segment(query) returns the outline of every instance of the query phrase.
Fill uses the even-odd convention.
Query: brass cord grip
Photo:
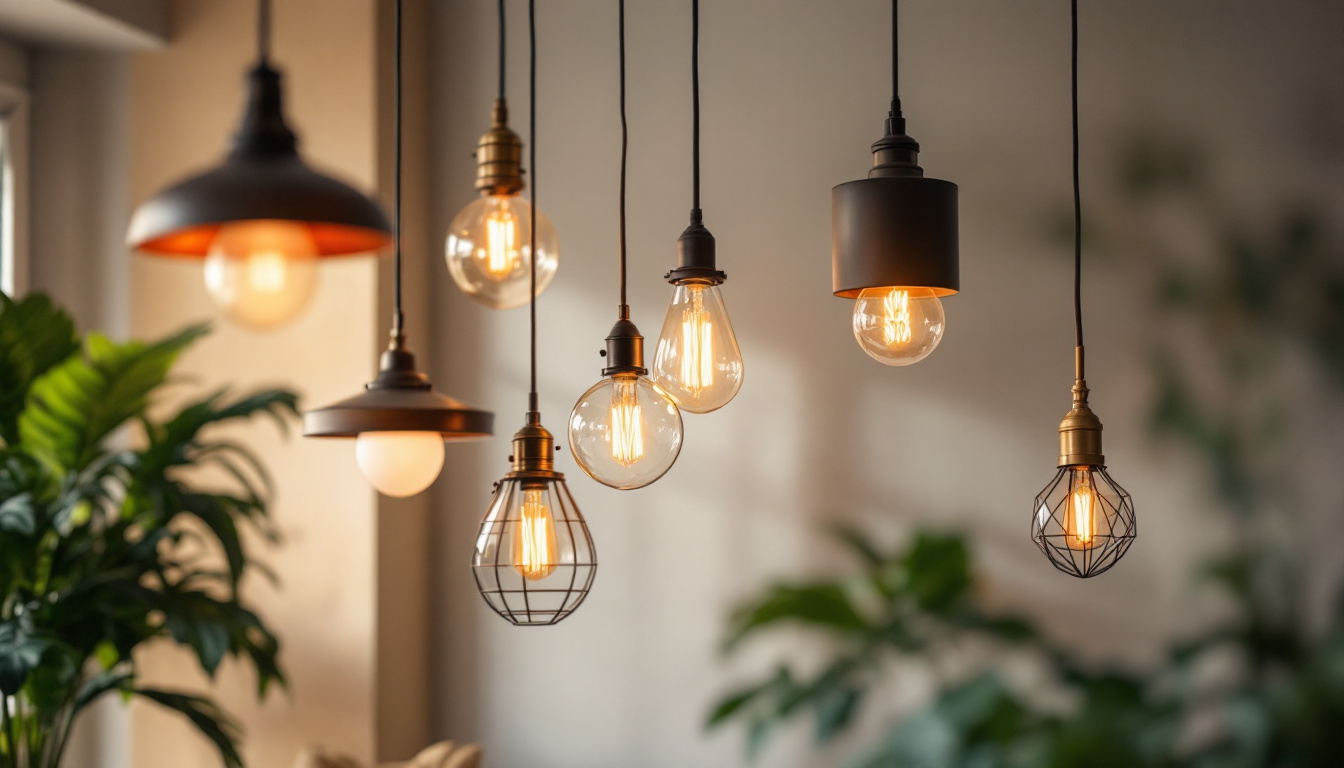
[[[1102,451],[1102,423],[1090,408],[1088,402],[1089,390],[1084,379],[1084,353],[1082,347],[1076,347],[1076,380],[1072,390],[1073,396],[1073,407],[1060,424],[1059,428],[1060,444],[1059,467],[1076,466],[1104,466],[1105,460]]]
[[[532,487],[528,480],[536,480],[538,487],[545,485],[545,481],[556,479],[563,479],[563,474],[554,471],[554,455],[556,448],[553,435],[541,425],[539,413],[533,411],[528,413],[526,425],[513,436],[511,461],[513,469],[507,477],[523,479],[523,488]]]
[[[522,162],[522,142],[519,136],[508,127],[508,108],[505,98],[498,98],[495,102],[492,113],[492,127],[479,139],[475,156],[477,163],[476,189],[486,196],[515,196],[524,189]]]

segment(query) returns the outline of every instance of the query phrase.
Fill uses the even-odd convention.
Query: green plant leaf
[[[0,692],[7,696],[15,695],[28,679],[30,674],[39,664],[50,643],[48,639],[35,634],[22,617],[0,623]]]
[[[154,689],[136,687],[132,692],[182,714],[205,736],[215,745],[226,768],[245,768],[237,747],[239,728],[209,699],[197,696]]]
[[[0,502],[0,530],[16,532],[30,537],[35,531],[36,523],[34,504],[30,493],[26,492],[11,496]]]
[[[163,383],[171,366],[181,351],[207,332],[207,326],[194,326],[156,343],[131,342],[115,344],[101,335],[91,334],[85,342],[85,355],[72,356],[34,380],[18,422],[20,439],[24,449],[42,461],[57,474],[82,470],[99,456],[101,440],[123,423],[139,415],[147,407],[149,395]]]
[[[74,324],[69,315],[54,306],[48,297],[39,293],[30,293],[17,302],[0,293],[0,436],[9,446],[19,441],[18,419],[33,380],[77,351],[79,343]]]
[[[764,628],[788,622],[814,626],[847,634],[872,632],[873,628],[855,609],[842,587],[838,583],[821,582],[800,586],[780,585],[771,589],[762,601],[742,607],[730,619],[730,631],[724,647],[730,649],[747,637]]]
[[[970,558],[964,539],[958,535],[940,534],[925,531],[919,533],[905,560],[909,590],[918,604],[926,610],[940,612],[948,610],[966,598],[973,582],[970,570]]]

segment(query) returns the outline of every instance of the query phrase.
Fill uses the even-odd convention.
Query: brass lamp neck
[[[476,152],[477,170],[476,189],[486,196],[515,196],[524,189],[522,165],[522,142],[519,136],[508,127],[508,108],[505,98],[497,98],[492,111],[492,127],[479,139]]]
[[[1078,347],[1076,355],[1076,368],[1078,376],[1072,389],[1073,406],[1059,426],[1060,448],[1058,466],[1104,466],[1105,461],[1102,449],[1102,423],[1090,408],[1088,401],[1089,390],[1083,377],[1083,359],[1082,348]]]
[[[540,418],[538,412],[532,411],[528,413],[527,424],[514,435],[512,441],[513,452],[510,458],[513,470],[510,476],[541,478],[555,475],[554,468],[554,453],[556,449],[553,435],[540,424]]]

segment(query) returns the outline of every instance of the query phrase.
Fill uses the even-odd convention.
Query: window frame
[[[28,217],[29,202],[28,168],[30,155],[29,132],[29,94],[25,89],[0,81],[0,129],[5,131],[3,150],[8,160],[8,168],[0,161],[0,184],[6,186],[0,200],[11,202],[11,215],[0,220],[0,288],[12,296],[20,296],[28,290],[30,277]],[[5,249],[9,254],[9,260],[2,259]]]

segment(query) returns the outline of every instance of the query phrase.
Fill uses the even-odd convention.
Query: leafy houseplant
[[[216,745],[226,766],[241,767],[236,727],[209,698],[137,685],[134,650],[162,637],[190,647],[204,671],[212,676],[226,656],[238,656],[255,668],[259,697],[274,683],[283,683],[276,637],[239,597],[239,581],[256,566],[244,546],[241,529],[248,526],[274,539],[267,515],[266,473],[251,454],[234,443],[206,438],[208,427],[264,414],[283,424],[297,412],[295,394],[274,389],[235,399],[219,390],[162,419],[150,415],[150,399],[164,386],[178,354],[206,332],[196,326],[154,343],[117,343],[93,333],[81,341],[70,318],[40,294],[17,301],[0,296],[0,584],[0,695],[0,768],[57,768],[74,720],[91,702],[108,693],[143,697],[182,714]],[[212,465],[229,477],[227,490],[207,489],[184,476],[187,468]],[[122,433],[136,428],[143,433],[128,440]]]

